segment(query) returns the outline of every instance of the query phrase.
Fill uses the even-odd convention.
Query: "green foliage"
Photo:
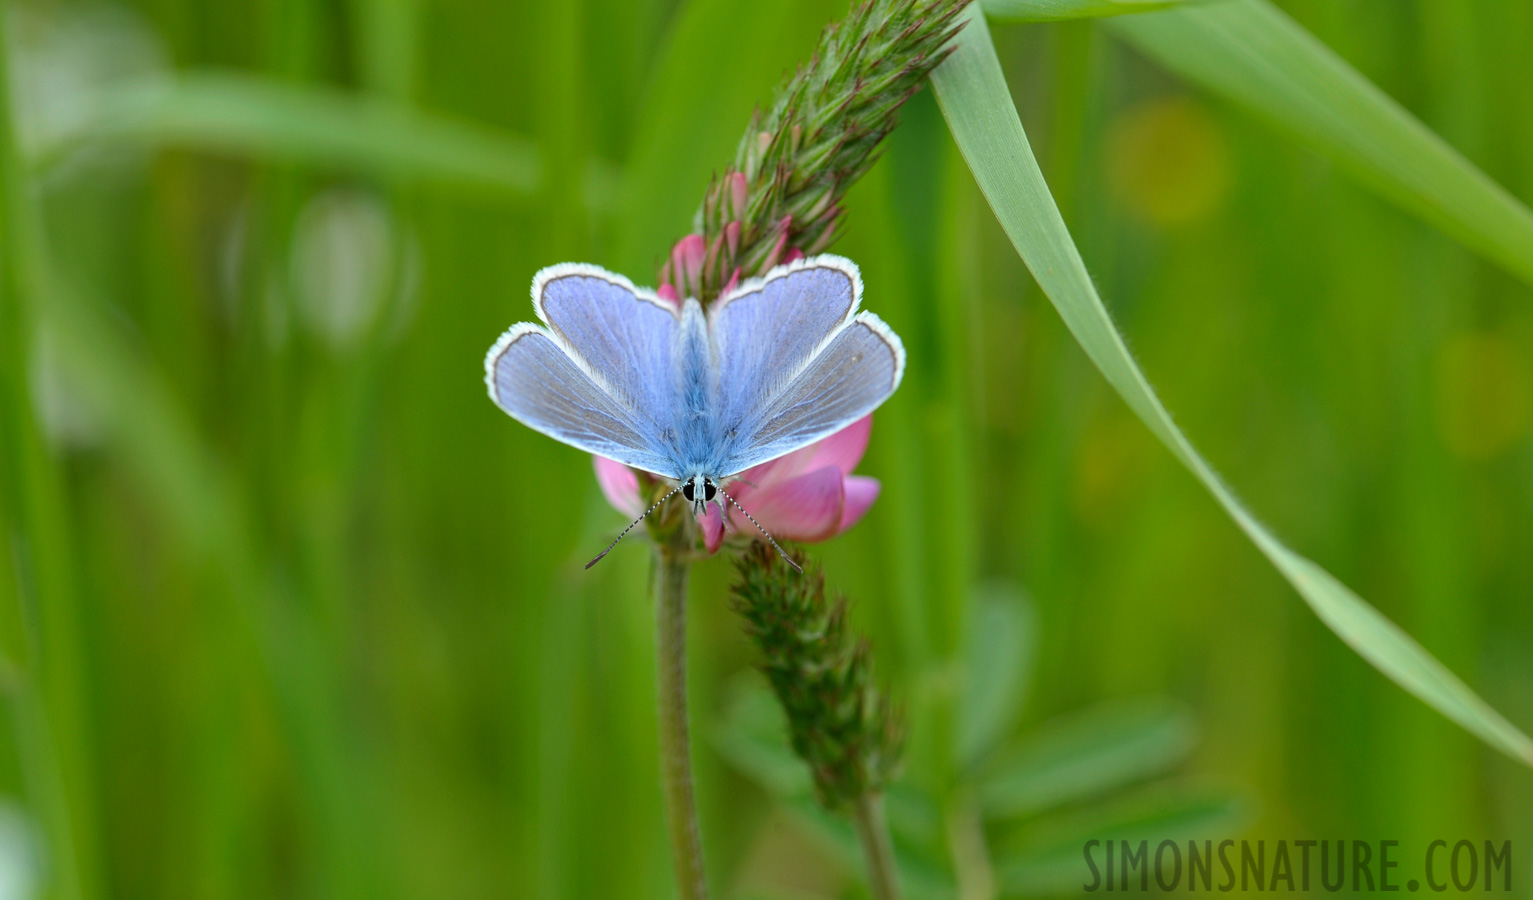
[[[1148,840],[1152,846],[1169,839],[1184,843],[1189,840],[1218,842],[1242,831],[1254,817],[1250,802],[1242,797],[1193,785],[1180,785],[1172,787],[1159,787],[1128,794],[1099,809],[1054,822],[1012,847],[1003,848],[996,871],[1002,897],[1076,894],[1090,878],[1082,878],[1082,847],[1090,840],[1137,843]]]
[[[956,138],[993,210],[1024,260],[1093,362],[1141,419],[1214,496],[1230,516],[1292,584],[1320,618],[1348,644],[1383,673],[1451,719],[1511,757],[1533,767],[1533,743],[1405,633],[1323,569],[1284,546],[1243,507],[1176,426],[1129,353],[1101,301],[1031,153],[982,18],[973,15],[947,65],[934,74],[934,85]]]
[[[1024,23],[1062,21],[1074,19],[1118,16],[1154,12],[1191,4],[1211,2],[1224,2],[1224,0],[987,0],[982,5],[987,15],[999,21]]]
[[[1026,730],[1023,735],[997,734],[971,747],[986,762],[960,774],[937,794],[895,781],[886,800],[902,881],[912,897],[949,898],[984,882],[1003,897],[1074,893],[1082,882],[1081,847],[1086,840],[1153,840],[1238,835],[1251,821],[1250,800],[1231,788],[1178,776],[1198,741],[1190,712],[1164,698],[1149,697],[1100,705]],[[843,819],[828,815],[809,799],[810,786],[802,765],[785,749],[791,734],[797,742],[798,727],[774,698],[752,681],[734,685],[723,724],[711,737],[729,762],[768,791],[800,830],[828,853],[850,877],[862,876],[855,835]],[[1000,585],[991,585],[977,601],[976,626],[960,660],[971,674],[989,671],[998,655],[1011,661],[1010,677],[974,680],[965,685],[960,708],[990,709],[1007,700],[1014,715],[1026,706],[1019,689],[1035,663],[1034,649],[1023,628],[1013,626],[1031,619],[1031,605]],[[926,714],[911,722],[916,733],[931,731],[940,717]]]
[[[964,649],[964,686],[957,703],[954,753],[960,767],[972,766],[1009,733],[1025,701],[1028,675],[1027,664],[1032,657],[1036,636],[1032,608],[1012,586],[998,581],[977,592]]]
[[[478,363],[496,333],[527,316],[530,273],[557,260],[591,260],[647,282],[752,112],[847,8],[846,0],[612,0],[499,4],[131,0],[109,7],[112,40],[46,57],[70,89],[43,93],[47,110],[79,114],[73,99],[142,97],[136,76],[83,85],[135,26],[154,40],[167,105],[183,87],[248,85],[249,111],[196,104],[61,144],[0,184],[28,232],[0,240],[0,416],[0,697],[0,802],[24,809],[46,897],[661,897],[671,891],[655,757],[653,609],[645,603],[648,548],[624,544],[592,571],[580,567],[627,522],[601,500],[587,459],[508,421],[484,399]],[[877,420],[863,468],[885,491],[863,523],[819,550],[835,587],[858,599],[848,626],[876,641],[878,672],[908,711],[904,770],[885,795],[909,896],[953,896],[955,847],[981,844],[1003,895],[1079,890],[1079,839],[1113,828],[1291,839],[1295,825],[1334,835],[1396,834],[1418,847],[1444,833],[1528,837],[1533,778],[1383,679],[1289,598],[1290,588],[1094,372],[987,209],[929,93],[919,91],[843,205],[850,217],[835,247],[863,268],[869,303],[907,340],[911,370]],[[1522,549],[1533,526],[1533,311],[1527,288],[1349,181],[1356,174],[1249,117],[1124,40],[1126,16],[1103,29],[1084,23],[996,28],[997,53],[1049,185],[1118,325],[1181,425],[1276,531],[1377,604],[1515,722],[1533,722],[1533,572]],[[846,897],[862,869],[850,827],[820,807],[727,602],[727,561],[696,566],[689,641],[695,732],[738,739],[696,742],[709,875],[747,897]],[[1281,10],[1514,195],[1528,198],[1533,8],[1519,0],[1407,5],[1281,0]],[[1197,721],[1198,746],[1154,741],[1163,762],[1030,814],[987,816],[977,781],[1032,753],[1072,720],[1164,695]],[[302,265],[319,247],[378,293],[347,342],[315,328]],[[103,5],[28,2],[14,9],[56,16],[47,34],[79,39]],[[1128,164],[1161,201],[1196,213],[1161,219],[1121,179]],[[1026,666],[995,635],[1003,618],[1034,638]],[[1232,57],[1231,84],[1283,57]],[[1480,203],[1468,179],[1433,176],[1462,190],[1443,209]],[[1001,596],[1031,598],[1032,613],[984,611]],[[442,156],[433,124],[471,139]],[[1147,111],[1166,142],[1137,141]],[[365,215],[321,215],[339,195]],[[1128,745],[1188,732],[1145,727]]]
[[[1026,743],[1012,746],[976,774],[978,798],[988,813],[997,817],[1025,815],[1086,798],[1172,768],[1183,762],[1196,744],[1196,730],[1189,712],[1163,700],[1095,709],[1037,731]]]
[[[848,634],[846,598],[825,599],[824,573],[812,564],[802,574],[790,567],[777,552],[758,540],[743,552],[736,565],[737,579],[732,588],[733,607],[742,617],[762,659],[759,665],[787,716],[793,749],[809,767],[819,799],[828,808],[843,809],[866,793],[881,791],[899,767],[901,736],[899,720],[885,695],[874,686],[869,644]]]
[[[424,179],[470,189],[525,195],[538,189],[542,171],[536,150],[525,141],[470,124],[443,120],[378,98],[356,97],[340,91],[289,86],[250,76],[205,74],[195,76],[110,86],[93,99],[93,113],[36,150],[36,165],[56,164],[74,150],[94,142],[139,142],[269,160],[283,160],[409,180]]]
[[[1266,0],[1230,0],[1156,15],[1115,19],[1109,27],[1118,35],[1188,81],[1257,113],[1337,162],[1363,182],[1528,283],[1533,285],[1533,213],[1326,46]]]

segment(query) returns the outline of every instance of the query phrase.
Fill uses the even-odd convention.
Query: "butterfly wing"
[[[892,394],[903,376],[905,353],[899,338],[875,314],[856,312],[862,286],[855,264],[837,257],[824,256],[803,260],[768,275],[762,284],[721,301],[711,320],[711,335],[719,367],[715,426],[719,473],[733,474],[778,457],[834,433],[872,411]]]
[[[544,269],[533,280],[534,311],[554,335],[610,394],[634,410],[648,415],[667,407],[673,394],[679,326],[677,309],[651,293],[637,290],[627,279],[594,266],[579,264],[563,264]]]
[[[861,292],[860,276],[854,263],[837,257],[822,256],[777,268],[759,283],[749,283],[716,302],[708,318],[719,376],[716,410],[720,421],[743,419],[761,410],[761,401],[780,380],[801,369],[855,313]]]
[[[656,417],[670,407],[673,391],[678,324],[676,313],[662,301],[640,294],[625,279],[591,266],[563,265],[540,271],[533,284],[534,309],[549,328],[523,322],[506,332],[486,356],[486,383],[491,398],[513,418],[554,439],[647,471],[676,478],[680,466],[663,438],[665,430]]]

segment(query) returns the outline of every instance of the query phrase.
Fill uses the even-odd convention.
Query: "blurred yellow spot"
[[[1188,224],[1210,216],[1223,203],[1231,185],[1231,163],[1228,149],[1219,127],[1202,107],[1185,97],[1166,97],[1141,102],[1118,116],[1109,128],[1107,159],[1109,181],[1117,196],[1136,215],[1156,225],[1169,226]]]
[[[1459,334],[1449,339],[1439,353],[1437,364],[1437,391],[1439,423],[1443,439],[1452,452],[1467,459],[1485,459],[1498,455],[1512,446],[1528,429],[1533,405],[1526,366],[1511,342],[1496,333]]]
[[[1139,421],[1126,414],[1119,414],[1098,421],[1089,426],[1082,438],[1078,454],[1072,496],[1075,513],[1086,523],[1095,527],[1105,526],[1121,510],[1127,494],[1138,479],[1141,471],[1145,432]]]

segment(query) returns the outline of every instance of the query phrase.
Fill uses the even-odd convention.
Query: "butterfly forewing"
[[[624,279],[589,265],[562,265],[543,270],[534,281],[534,306],[539,316],[612,395],[641,413],[652,417],[672,400],[678,320],[675,308],[652,296],[638,291]]]
[[[675,477],[672,459],[663,451],[654,421],[597,383],[556,340],[535,325],[524,324],[511,328],[491,350],[486,360],[487,384],[492,398],[506,413],[537,431],[585,451],[607,457],[643,470]]]
[[[761,398],[760,414],[748,437],[734,448],[731,455],[720,463],[723,473],[734,474],[781,456],[845,428],[881,405],[896,390],[904,370],[904,350],[897,336],[872,313],[862,313],[837,333],[793,378]]]
[[[861,290],[857,268],[848,261],[826,256],[796,263],[754,285],[748,284],[718,301],[710,313],[710,330],[719,373],[715,409],[715,418],[725,434],[758,417],[763,412],[762,402],[794,377],[855,312]]]

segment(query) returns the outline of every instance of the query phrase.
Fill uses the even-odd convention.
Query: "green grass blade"
[[[1036,626],[1031,607],[1019,588],[1005,583],[995,583],[980,588],[969,620],[963,653],[964,673],[963,689],[958,698],[955,728],[957,761],[960,766],[972,765],[1006,737],[1023,706],[1033,659]]]
[[[1013,23],[1027,23],[1116,16],[1166,10],[1190,4],[1207,2],[1211,0],[985,0],[982,5],[986,14],[998,21]]]
[[[358,170],[386,177],[415,178],[519,194],[533,193],[540,185],[541,167],[536,148],[527,141],[479,126],[418,112],[392,102],[337,90],[288,85],[259,77],[209,72],[121,85],[96,98],[95,111],[41,150],[35,163],[44,167],[89,141],[131,141]]]
[[[13,126],[10,16],[0,16],[0,541],[7,559],[0,573],[7,581],[0,593],[8,608],[0,611],[0,696],[5,706],[17,764],[30,806],[40,821],[50,875],[49,895],[70,900],[87,900],[100,895],[97,795],[89,708],[91,701],[69,491],[64,468],[45,440],[30,390],[32,383],[27,367],[36,352],[37,321],[46,299],[40,296],[35,253],[44,228],[34,186],[21,163]]]
[[[972,11],[952,57],[933,74],[933,84],[950,128],[981,189],[1018,252],[1089,357],[1140,418],[1209,491],[1246,534],[1292,584],[1321,619],[1360,655],[1405,689],[1491,745],[1526,764],[1533,765],[1533,742],[1481,699],[1404,632],[1318,566],[1285,547],[1245,510],[1176,426],[1129,353],[1103,305],[1049,191],[1020,122],[982,15]]]
[[[1108,26],[1116,34],[1184,78],[1272,120],[1348,170],[1361,181],[1525,281],[1533,285],[1533,213],[1317,39],[1266,0],[1233,0],[1224,3],[1116,20]]]

